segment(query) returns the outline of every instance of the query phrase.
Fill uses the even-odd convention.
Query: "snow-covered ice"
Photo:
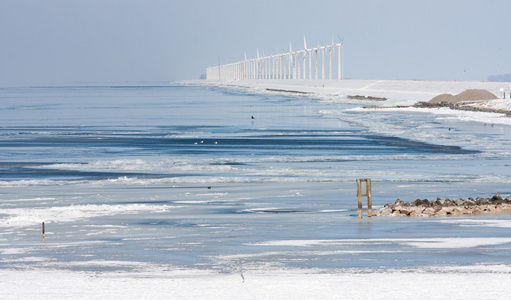
[[[454,218],[357,218],[355,178],[373,179],[373,207],[379,207],[398,198],[411,202],[417,198],[490,196],[497,192],[510,197],[511,119],[503,114],[415,108],[365,110],[360,107],[407,105],[447,92],[454,94],[469,88],[483,88],[498,94],[501,87],[511,92],[510,83],[351,80],[343,81],[266,81],[215,83],[202,87],[189,86],[143,87],[71,87],[0,89],[0,299],[119,299],[345,299],[447,299],[507,299],[511,272],[511,215],[484,215]],[[388,97],[386,101],[347,99],[346,95]],[[306,95],[268,91],[267,88],[314,93]],[[487,103],[499,108],[508,107],[505,99]],[[45,243],[42,243],[41,222],[46,222]]]

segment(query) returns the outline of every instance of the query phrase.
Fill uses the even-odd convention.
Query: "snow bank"
[[[258,89],[261,91],[269,89],[283,90],[322,95],[357,95],[377,97],[383,97],[395,100],[403,100],[428,101],[441,94],[458,94],[470,89],[484,89],[500,97],[502,93],[500,89],[504,89],[507,93],[511,92],[511,82],[462,81],[428,81],[406,80],[240,80],[236,81],[188,81],[182,83],[191,84],[231,86]]]
[[[505,299],[509,296],[510,270],[508,266],[496,265],[476,267],[404,270],[400,271],[385,270],[361,271],[362,272],[342,270],[335,273],[322,273],[306,272],[302,270],[243,272],[227,274],[216,274],[203,271],[183,270],[140,273],[88,273],[64,271],[22,271],[0,270],[0,298],[5,299],[147,299],[328,299],[411,299],[415,298],[430,299]]]

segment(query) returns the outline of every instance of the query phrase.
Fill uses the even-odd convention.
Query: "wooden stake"
[[[363,217],[363,211],[362,198],[363,196],[367,196],[368,205],[367,214],[368,212],[368,217],[371,217],[372,213],[372,202],[371,183],[371,179],[358,179],[356,180],[357,184],[357,188],[358,206],[358,217],[361,218]]]
[[[358,218],[362,218],[362,197],[361,184],[361,180],[359,179],[356,180],[357,184],[357,188],[358,206]]]
[[[368,211],[368,217],[371,217],[372,213],[371,214],[372,207],[372,203],[371,186],[371,179],[367,179],[367,187]]]

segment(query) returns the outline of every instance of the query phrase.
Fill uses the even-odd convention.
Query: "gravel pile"
[[[433,104],[442,103],[454,103],[470,101],[482,100],[486,100],[499,99],[494,94],[486,90],[476,89],[470,89],[456,95],[446,94],[442,94],[435,97],[427,103]]]

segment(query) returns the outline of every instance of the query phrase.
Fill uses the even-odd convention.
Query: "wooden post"
[[[371,214],[372,208],[372,202],[371,185],[371,179],[366,179],[367,183],[367,190],[368,208],[368,217],[371,217],[372,213]]]
[[[359,179],[356,180],[357,184],[357,188],[358,206],[358,218],[362,218],[362,197],[361,184],[361,180]]]
[[[363,196],[367,196],[368,205],[367,214],[368,212],[368,217],[371,217],[372,213],[371,214],[372,208],[372,200],[371,183],[371,179],[358,179],[356,180],[357,184],[357,188],[358,208],[358,217],[361,218],[363,217],[363,211],[362,198]]]
[[[43,221],[42,223],[42,233],[43,243],[45,243],[45,225]]]

